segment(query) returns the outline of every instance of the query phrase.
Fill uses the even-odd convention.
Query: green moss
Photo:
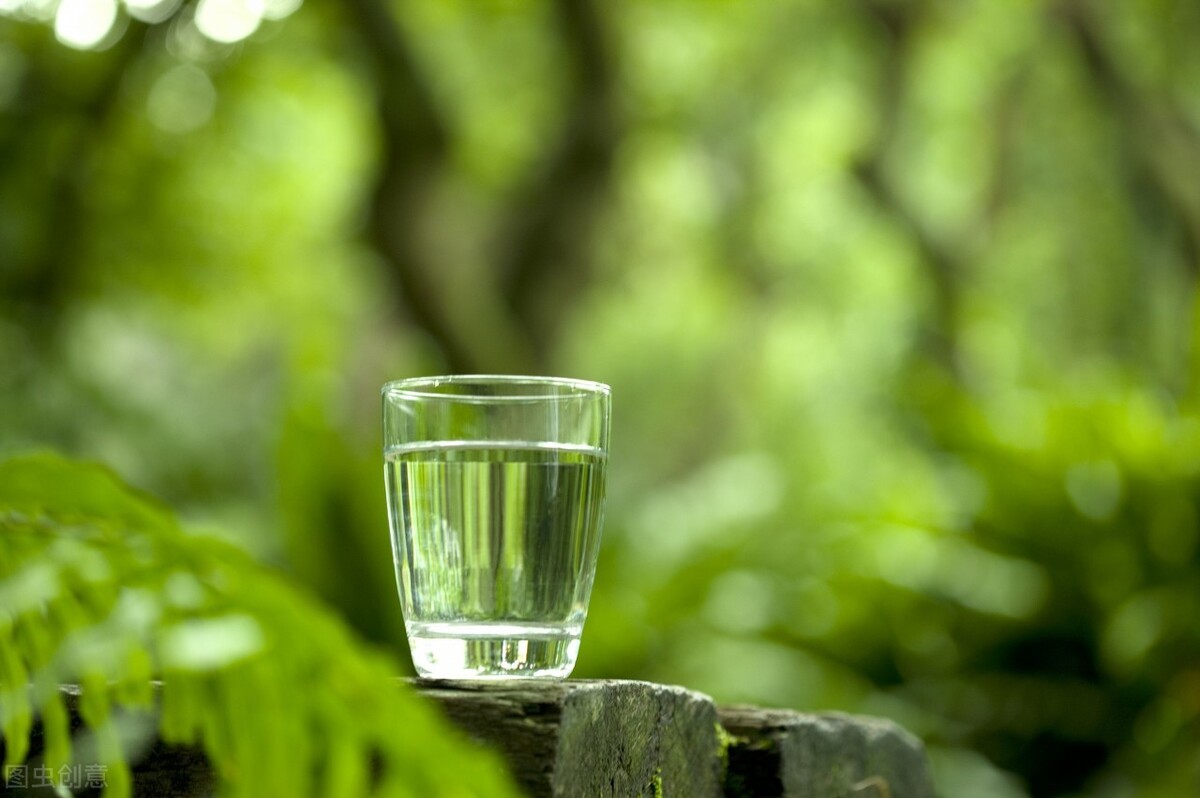
[[[728,750],[730,746],[736,743],[746,743],[747,739],[730,734],[719,722],[714,724],[718,742],[717,755],[723,771],[727,768],[728,762]]]
[[[653,798],[663,798],[663,782],[661,772],[661,768],[657,768],[650,783],[651,794]]]
[[[740,775],[729,773],[729,750],[731,746],[748,746],[752,744],[748,738],[732,734],[718,722],[715,727],[718,742],[717,753],[720,770],[720,778],[725,790],[725,795],[737,798],[750,798],[752,792]]]
[[[753,798],[752,794],[746,784],[744,779],[740,776],[736,775],[725,779],[725,795],[731,798]]]
[[[717,722],[713,726],[716,730],[716,758],[721,761],[721,769],[724,770],[730,762],[730,746],[738,739],[724,729],[726,728]]]

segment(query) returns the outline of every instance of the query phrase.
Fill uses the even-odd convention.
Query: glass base
[[[415,669],[421,678],[440,679],[566,678],[572,670],[578,655],[581,629],[577,627],[548,624],[453,622],[449,623],[411,623],[407,626],[409,644]]]

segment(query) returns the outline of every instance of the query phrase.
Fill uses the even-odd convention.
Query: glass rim
[[[577,399],[583,397],[608,397],[612,394],[610,386],[601,382],[572,378],[524,375],[471,374],[414,377],[394,380],[385,383],[381,390],[382,396],[467,402],[488,402],[505,401],[520,402]],[[570,389],[566,392],[553,392],[507,395],[503,394],[457,393],[436,390],[441,386],[478,383],[493,386],[514,385],[537,386],[550,386]]]

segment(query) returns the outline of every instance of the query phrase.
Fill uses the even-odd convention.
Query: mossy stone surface
[[[644,682],[616,680],[529,680],[521,682],[422,681],[412,682],[425,695],[438,703],[450,718],[470,736],[500,751],[508,760],[518,782],[531,796],[612,796],[621,798],[643,795],[715,798],[723,793],[716,706],[707,696],[681,688]]]
[[[726,778],[728,796],[763,798],[932,798],[935,794],[926,754],[920,740],[889,720],[836,713],[812,714],[747,707],[721,708],[720,718],[727,731],[737,739],[729,748],[729,772]]]

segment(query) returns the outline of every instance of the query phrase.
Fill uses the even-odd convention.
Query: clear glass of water
[[[399,591],[413,662],[420,677],[432,678],[566,677],[575,665],[596,566],[604,502],[610,411],[610,387],[599,383],[558,378],[511,376],[442,376],[392,381],[382,388],[385,473],[390,528]]]

